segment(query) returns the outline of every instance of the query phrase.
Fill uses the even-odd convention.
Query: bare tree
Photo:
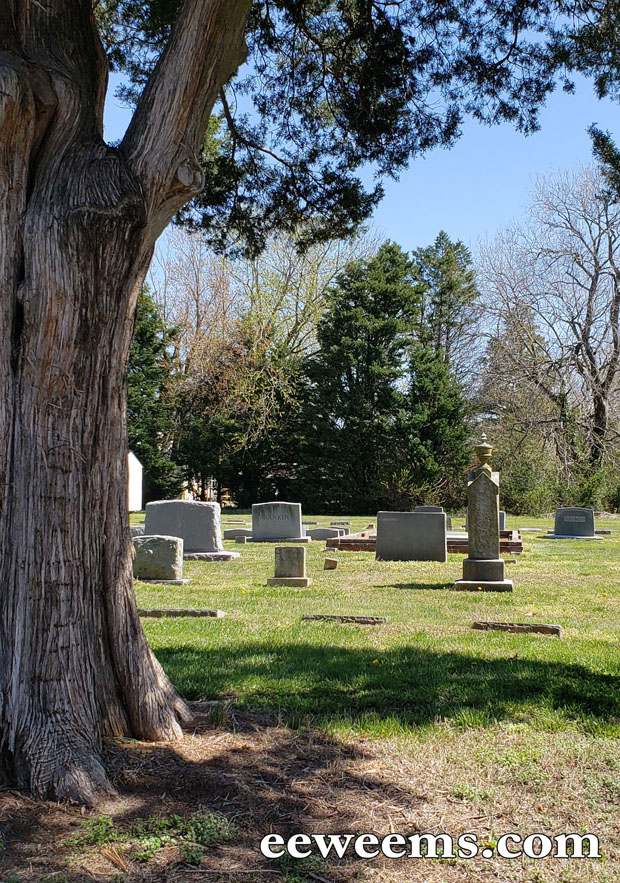
[[[585,462],[597,469],[617,434],[620,367],[620,207],[597,168],[585,168],[573,174],[560,174],[551,179],[537,182],[527,224],[507,228],[491,243],[481,247],[477,263],[478,277],[489,319],[494,321],[495,356],[493,366],[499,397],[510,394],[511,383],[521,384],[543,397],[548,406],[535,412],[530,405],[522,412],[525,423],[534,420],[558,428],[557,445],[576,459],[585,445]],[[579,438],[571,435],[577,426]]]

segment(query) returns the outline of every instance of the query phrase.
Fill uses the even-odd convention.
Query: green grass
[[[140,606],[217,607],[228,613],[224,620],[198,619],[143,620],[148,639],[177,688],[189,699],[231,697],[241,706],[273,713],[291,727],[309,723],[334,733],[348,732],[372,737],[423,736],[443,721],[461,729],[492,727],[496,722],[523,723],[541,732],[569,729],[605,736],[620,735],[620,521],[606,523],[619,532],[601,541],[548,541],[535,534],[524,534],[525,555],[505,570],[516,586],[513,594],[457,593],[450,589],[461,573],[461,556],[450,554],[448,564],[377,562],[371,553],[335,553],[340,562],[337,571],[322,570],[326,544],[315,542],[307,546],[308,574],[315,582],[307,590],[265,586],[273,570],[272,544],[225,545],[242,553],[240,559],[226,563],[186,562],[184,571],[193,583],[176,589],[136,584]],[[474,619],[562,624],[564,639],[471,630]],[[376,626],[301,621],[303,613],[340,613],[388,616],[388,624]],[[509,518],[509,525],[551,526],[551,521]],[[353,517],[353,529],[363,529],[373,518]],[[326,524],[332,519],[308,517]]]

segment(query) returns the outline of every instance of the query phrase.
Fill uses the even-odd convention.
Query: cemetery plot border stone
[[[515,623],[484,621],[475,621],[472,625],[472,629],[487,631],[488,630],[497,630],[515,633],[536,633],[553,636],[562,637],[562,629],[561,625],[551,624]]]
[[[139,616],[144,617],[162,618],[171,617],[199,617],[222,618],[226,616],[226,612],[216,609],[187,609],[165,608],[138,608],[138,612]]]
[[[240,553],[238,552],[222,550],[223,551],[211,552],[192,552],[184,554],[184,560],[189,560],[213,562],[229,561],[240,557]]]
[[[156,584],[174,586],[188,585],[192,580],[188,578],[174,579],[169,580],[159,579],[154,579],[138,577],[135,577],[136,580],[142,583],[149,584]]]
[[[367,625],[377,625],[387,623],[387,617],[359,616],[335,615],[304,614],[302,617],[303,620],[316,621],[333,621],[349,623],[355,623]]]

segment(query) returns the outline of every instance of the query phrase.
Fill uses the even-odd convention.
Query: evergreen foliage
[[[129,355],[128,380],[127,419],[129,447],[143,465],[143,502],[178,495],[180,488],[179,471],[168,455],[173,438],[175,422],[175,409],[171,398],[172,372],[172,360],[168,348],[174,338],[175,330],[167,326],[146,287],[138,295],[133,344]]]

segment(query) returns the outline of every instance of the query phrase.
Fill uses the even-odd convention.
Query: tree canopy
[[[381,176],[397,176],[412,158],[438,146],[450,146],[459,137],[466,114],[486,123],[510,122],[526,134],[538,128],[538,109],[559,81],[570,91],[569,71],[575,68],[595,76],[598,92],[615,94],[615,68],[604,48],[615,50],[612,3],[584,4],[575,0],[510,0],[450,0],[441,4],[427,0],[260,0],[251,4],[246,28],[247,62],[220,91],[199,158],[205,174],[203,191],[180,211],[178,219],[202,228],[216,246],[231,244],[256,252],[275,229],[304,230],[300,243],[344,235],[369,216],[382,195]],[[111,66],[127,75],[124,97],[135,102],[164,50],[181,9],[179,0],[98,0],[98,19]],[[364,187],[359,172],[369,165],[376,183]]]

